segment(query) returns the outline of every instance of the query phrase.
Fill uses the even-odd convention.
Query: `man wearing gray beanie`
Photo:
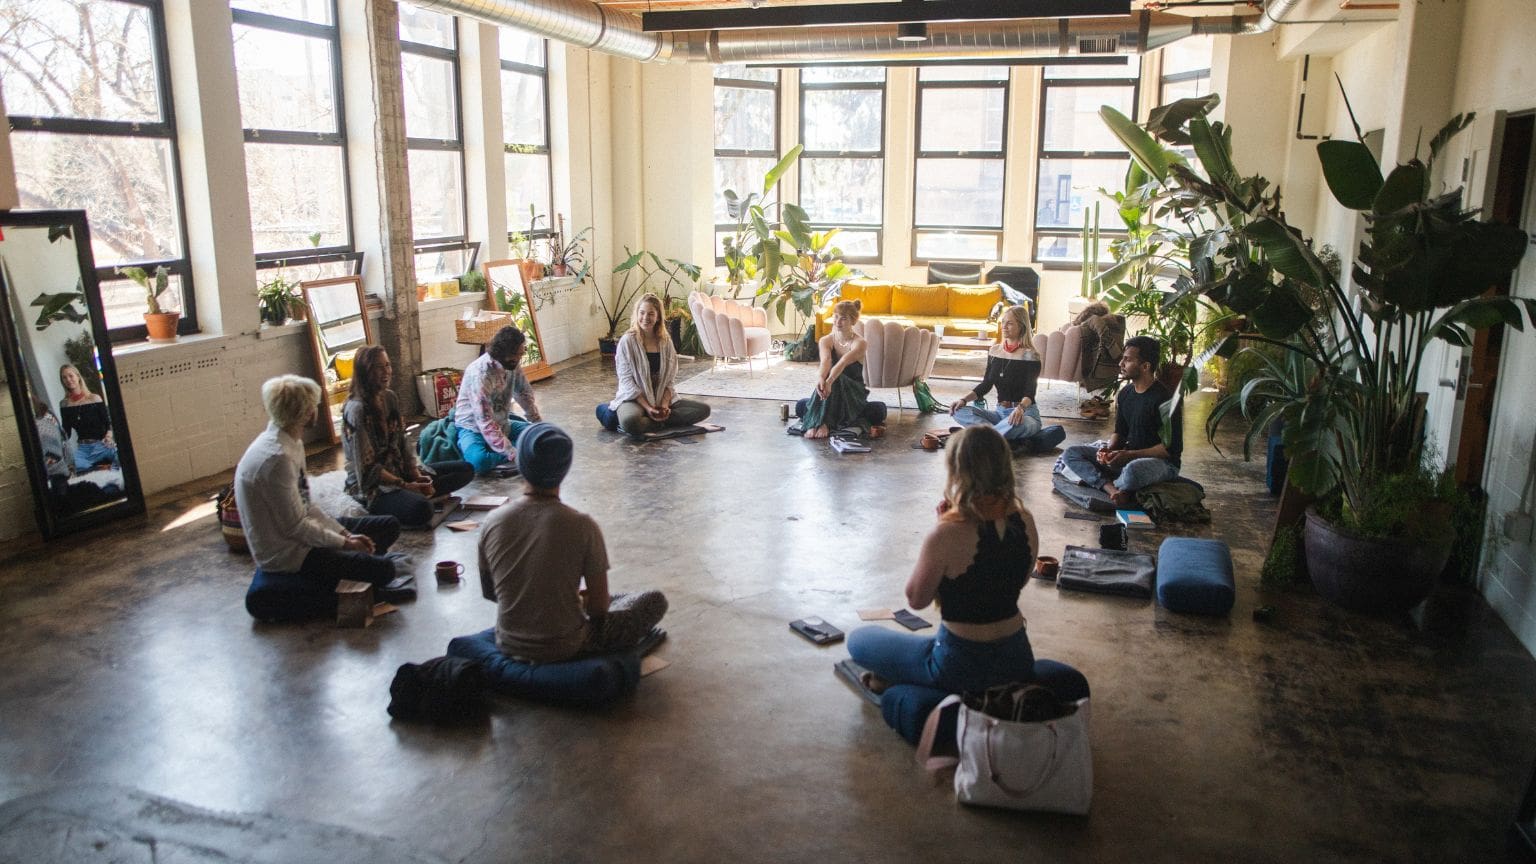
[[[527,487],[522,497],[492,513],[482,525],[478,562],[484,597],[497,603],[496,641],[499,651],[513,658],[537,663],[558,662],[581,655],[631,649],[654,629],[667,610],[667,601],[659,590],[609,595],[607,575],[609,565],[602,533],[593,519],[560,501],[560,486],[573,461],[573,440],[556,425],[540,422],[526,428],[517,441],[516,460]]]

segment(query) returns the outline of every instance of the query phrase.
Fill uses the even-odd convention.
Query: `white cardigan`
[[[625,333],[617,346],[615,359],[618,384],[615,398],[609,404],[610,409],[616,411],[624,402],[637,400],[643,395],[650,405],[657,406],[662,395],[673,386],[678,366],[677,355],[669,337],[663,332],[660,342],[661,364],[654,386],[651,379],[648,359],[641,340],[632,329]]]

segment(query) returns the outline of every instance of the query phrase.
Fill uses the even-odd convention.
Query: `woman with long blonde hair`
[[[1065,429],[1059,425],[1043,427],[1038,407],[1035,400],[1041,368],[1040,356],[1034,346],[1027,306],[1017,305],[1006,308],[1002,315],[998,342],[989,348],[986,371],[982,380],[974,389],[952,403],[950,409],[955,422],[963,426],[990,425],[1002,434],[1012,448],[1033,453],[1050,451],[1065,439]],[[996,410],[974,404],[995,387],[998,402]]]
[[[661,300],[656,294],[647,292],[638,298],[631,315],[631,326],[621,338],[616,350],[617,393],[608,406],[616,415],[620,429],[634,437],[671,427],[689,426],[709,417],[711,407],[699,401],[676,398],[674,383],[677,372],[677,354],[663,325],[664,314]]]
[[[868,422],[864,416],[868,400],[868,390],[864,382],[862,362],[867,351],[867,342],[855,329],[862,307],[861,300],[843,300],[834,305],[833,330],[818,341],[819,357],[818,382],[798,427],[791,427],[791,433],[802,430],[805,438],[825,438],[838,430],[855,427],[868,431]]]
[[[925,713],[914,707],[935,704],[947,693],[977,692],[1002,684],[1031,681],[1043,674],[1062,699],[1086,695],[1086,683],[1076,671],[1044,660],[1038,670],[1018,601],[1040,547],[1034,519],[1017,495],[1011,453],[1003,437],[987,425],[967,427],[951,437],[946,445],[947,478],[937,522],[924,541],[905,593],[910,607],[920,610],[937,601],[942,621],[935,637],[901,634],[879,626],[863,627],[849,634],[848,647],[852,660],[868,671],[863,685],[882,696],[882,713],[904,736],[913,741]]]

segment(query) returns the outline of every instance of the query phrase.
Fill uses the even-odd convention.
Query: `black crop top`
[[[1004,535],[999,537],[991,521],[978,524],[978,542],[975,556],[969,568],[960,576],[941,579],[937,593],[943,619],[952,622],[985,624],[1008,619],[1018,613],[1018,597],[1034,563],[1026,527],[1020,514],[1015,512],[1006,518]]]
[[[72,430],[78,433],[79,440],[83,441],[102,440],[110,429],[110,419],[105,402],[92,402],[75,405],[69,405],[61,401],[62,426],[66,435]]]
[[[1042,366],[1038,359],[1018,359],[989,354],[984,379],[972,389],[978,399],[996,386],[998,401],[1016,403],[1026,397],[1034,401]]]

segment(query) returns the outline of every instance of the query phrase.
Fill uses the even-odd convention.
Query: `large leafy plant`
[[[1305,493],[1337,501],[1354,513],[1366,508],[1371,487],[1389,477],[1418,470],[1422,459],[1423,407],[1417,393],[1420,368],[1428,346],[1438,339],[1457,346],[1469,344],[1472,331],[1501,323],[1520,331],[1536,314],[1536,300],[1480,295],[1510,275],[1524,251],[1525,234],[1512,226],[1481,221],[1462,205],[1460,191],[1432,194],[1432,166],[1449,140],[1472,120],[1470,115],[1454,117],[1430,142],[1428,161],[1413,159],[1384,176],[1356,128],[1356,141],[1325,141],[1318,149],[1324,175],[1338,203],[1361,213],[1369,225],[1352,273],[1358,304],[1300,232],[1286,221],[1279,194],[1263,176],[1241,176],[1233,160],[1231,129],[1207,117],[1215,99],[1183,99],[1154,111],[1144,129],[1106,106],[1100,114],[1159,188],[1157,195],[1186,224],[1198,226],[1189,243],[1190,278],[1177,292],[1202,296],[1245,318],[1250,330],[1230,338],[1277,347],[1283,359],[1264,358],[1263,370],[1214,406],[1206,427],[1212,439],[1223,420],[1239,412],[1253,423],[1245,446],[1276,417],[1284,418],[1291,483]],[[1199,166],[1192,165],[1163,145],[1193,147]],[[1261,393],[1263,408],[1249,411]]]
[[[768,219],[769,198],[784,175],[799,157],[804,147],[797,144],[764,175],[761,190],[742,194],[733,189],[723,190],[728,215],[734,222],[733,232],[722,241],[723,255],[733,299],[739,298],[746,281],[757,279],[760,272],[777,273],[780,265],[780,247]]]

